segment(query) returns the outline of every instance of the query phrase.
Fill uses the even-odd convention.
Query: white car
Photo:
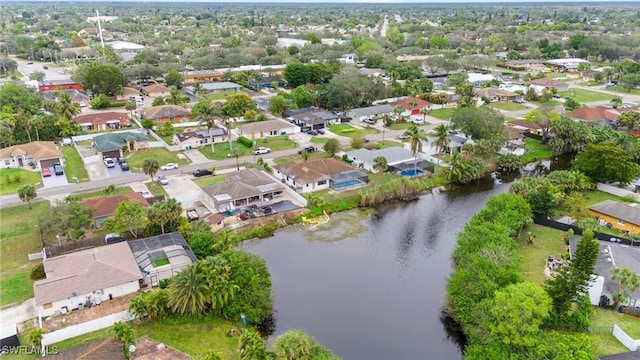
[[[174,163],[168,163],[160,167],[160,170],[169,170],[178,169],[178,164]]]
[[[115,163],[113,159],[109,158],[104,158],[104,163],[107,168],[113,168],[115,167]]]
[[[166,176],[162,175],[159,175],[157,178],[159,183],[162,185],[168,185],[169,183],[169,182]]]
[[[414,124],[418,125],[422,125],[424,124],[424,120],[419,118],[412,118],[411,121]]]
[[[259,147],[253,151],[253,154],[256,155],[266,154],[271,152],[270,148],[263,147]]]

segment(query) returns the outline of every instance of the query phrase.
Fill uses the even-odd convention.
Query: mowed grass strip
[[[26,204],[0,209],[0,305],[23,301],[33,296],[32,281],[29,277],[31,269],[40,261],[28,261],[28,254],[41,251],[42,245],[37,219],[40,214],[50,210],[50,205],[48,201],[34,202],[31,211]]]
[[[605,101],[610,100],[614,97],[612,95],[595,91],[586,90],[582,89],[569,89],[568,91],[559,93],[557,94],[563,97],[571,97],[576,101],[580,103],[585,103],[599,101]]]
[[[85,182],[90,180],[82,159],[79,154],[77,150],[74,146],[61,146],[59,147],[62,152],[65,159],[65,164],[64,168],[67,179],[70,183]]]
[[[36,187],[37,189],[42,187],[42,179],[40,171],[29,171],[29,170],[10,168],[12,169],[0,169],[0,195],[11,194],[16,194],[19,188],[25,185],[31,185]],[[41,183],[37,185],[36,183]]]
[[[157,160],[160,166],[164,165],[168,163],[176,163],[180,165],[185,165],[189,164],[189,160],[183,160],[178,157],[178,153],[170,152],[163,148],[153,148],[149,149],[145,149],[137,152],[132,155],[133,156],[126,158],[132,172],[143,172],[142,167],[144,160],[148,158],[152,158]]]
[[[565,232],[542,226],[536,225],[532,225],[521,233],[519,242],[523,255],[523,260],[520,273],[523,275],[524,279],[540,285],[542,285],[547,278],[544,272],[548,256],[552,255],[558,259],[567,250],[564,241]],[[533,243],[529,244],[527,240],[529,231],[534,237]]]
[[[347,137],[352,137],[356,135],[363,136],[367,134],[376,134],[380,132],[380,131],[374,128],[368,127],[364,127],[361,129],[356,128],[348,124],[334,124],[329,127],[329,131],[330,131],[337,135]]]
[[[197,178],[194,182],[200,187],[205,187],[214,185],[225,181],[228,178],[224,175],[219,175],[215,176]]]
[[[253,148],[249,148],[236,141],[231,142],[234,150],[236,149],[241,151],[242,155],[240,156],[250,155],[255,148],[262,147],[267,147],[274,151],[289,149],[297,147],[298,145],[286,135],[276,136],[258,139],[254,140],[255,144]],[[220,160],[229,158],[230,150],[229,141],[223,142],[215,143],[213,153],[210,144],[202,147],[198,149],[204,156],[211,160]]]
[[[449,120],[455,110],[454,108],[447,108],[443,109],[439,109],[431,110],[428,115],[444,120]]]

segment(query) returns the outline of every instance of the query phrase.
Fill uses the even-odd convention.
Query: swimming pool
[[[400,176],[411,177],[417,176],[421,176],[424,172],[422,170],[418,169],[412,169],[408,170],[404,170],[400,171]]]
[[[346,182],[335,183],[331,186],[333,189],[340,190],[351,187],[359,185],[363,183],[359,180],[355,179],[354,180],[344,181]]]

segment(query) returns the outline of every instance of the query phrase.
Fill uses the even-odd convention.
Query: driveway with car
[[[48,170],[51,175],[50,176],[42,177],[42,181],[43,187],[47,188],[61,186],[68,185],[69,183],[65,175],[55,175],[53,167],[49,167]],[[42,176],[42,171],[41,174]]]

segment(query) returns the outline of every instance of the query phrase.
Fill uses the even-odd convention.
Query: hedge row
[[[238,138],[238,142],[248,148],[252,148],[254,143],[253,142],[253,141],[243,136],[241,136]]]

